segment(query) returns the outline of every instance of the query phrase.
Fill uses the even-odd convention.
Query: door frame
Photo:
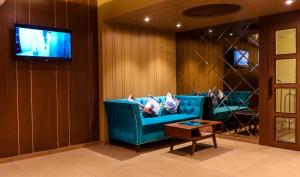
[[[275,30],[286,29],[293,26],[297,28],[297,48],[296,46],[297,51],[296,55],[297,61],[297,85],[299,85],[300,77],[300,24],[300,10],[295,11],[286,13],[263,17],[259,18],[260,30],[260,68],[260,77],[259,81],[260,91],[259,101],[260,107],[260,139],[259,143],[262,145],[272,146],[282,148],[296,150],[300,150],[300,146],[298,145],[292,145],[289,143],[281,143],[275,142],[273,129],[274,125],[273,111],[275,105],[269,95],[270,89],[269,87],[271,83],[269,83],[270,76],[276,77],[274,71],[275,65],[275,57],[274,59],[275,51]],[[296,140],[300,144],[300,135],[299,137],[300,129],[300,120],[297,121]],[[297,114],[299,114],[300,108],[300,100],[298,95],[297,97],[297,103],[296,110]],[[272,84],[272,89],[273,95],[275,94],[274,83],[274,78]],[[283,55],[284,58],[292,56],[290,55]],[[299,95],[300,93],[300,89],[298,89],[296,94]],[[272,63],[272,57],[274,61]]]

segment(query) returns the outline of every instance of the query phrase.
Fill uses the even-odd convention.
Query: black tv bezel
[[[250,57],[250,53],[249,50],[245,49],[239,49],[241,50],[236,49],[232,49],[228,51],[226,55],[226,59],[229,63],[230,65],[236,68],[245,68],[249,67],[249,58],[248,60],[248,64],[246,65],[235,65],[234,56],[234,52],[237,51],[247,51],[249,53],[249,57]]]
[[[250,54],[249,50],[244,49],[236,50],[237,49],[233,50],[233,66],[237,68],[245,68],[249,67],[249,62]],[[248,61],[247,65],[236,65],[235,62],[235,58],[234,57],[235,51],[246,51],[247,52],[249,56],[247,61]]]
[[[42,61],[47,62],[51,61],[66,62],[72,62],[73,58],[73,48],[72,35],[72,31],[67,29],[56,28],[41,26],[36,25],[24,24],[15,23],[14,34],[14,51],[16,59],[22,61],[33,61],[31,60],[38,61]],[[17,27],[35,29],[40,30],[44,30],[56,32],[62,32],[69,33],[71,36],[71,58],[52,57],[48,57],[32,56],[18,56],[16,50],[16,29]]]

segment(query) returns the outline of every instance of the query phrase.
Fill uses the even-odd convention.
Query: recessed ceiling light
[[[286,2],[286,5],[290,5],[294,3],[294,0],[286,0],[285,4]]]
[[[214,31],[212,29],[208,29],[208,32],[211,33]]]
[[[177,28],[181,28],[182,24],[181,26],[181,23],[177,23],[176,26]]]
[[[150,17],[145,17],[144,20],[144,22],[148,23],[150,21]]]

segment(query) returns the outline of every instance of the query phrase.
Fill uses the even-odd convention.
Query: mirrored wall
[[[179,33],[177,35],[177,76],[178,94],[200,95],[206,97],[204,108],[204,119],[216,120],[224,122],[224,127],[223,134],[227,136],[236,136],[257,139],[259,131],[259,107],[258,103],[259,95],[259,73],[260,69],[259,64],[259,38],[257,20],[249,20],[241,22],[221,25]],[[277,51],[284,52],[289,49],[282,48]],[[285,63],[286,66],[293,62],[291,59],[290,63]],[[278,78],[284,80],[291,78]]]

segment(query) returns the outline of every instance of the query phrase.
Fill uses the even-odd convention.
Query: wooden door
[[[298,22],[290,22],[273,25],[269,30],[268,53],[268,103],[267,119],[268,123],[268,144],[272,146],[289,149],[300,150],[300,98],[300,59],[299,55],[300,53],[299,49],[300,39],[300,28]]]

